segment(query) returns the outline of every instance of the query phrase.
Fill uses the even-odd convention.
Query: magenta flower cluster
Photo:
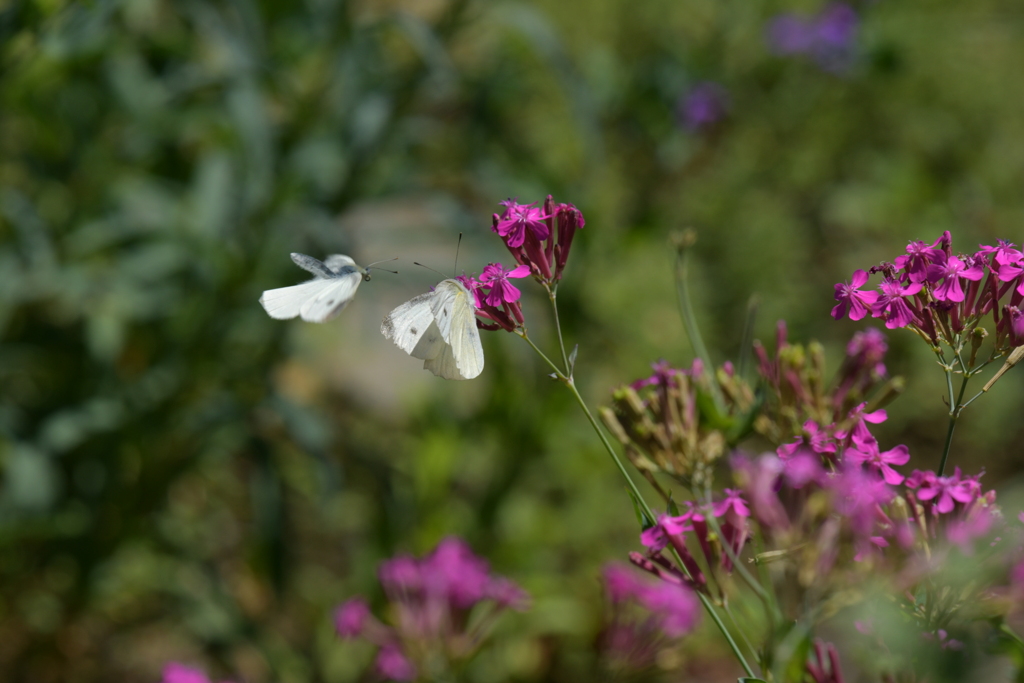
[[[477,322],[482,329],[504,329],[511,332],[524,323],[524,318],[519,300],[522,292],[510,282],[510,278],[515,279],[527,277],[530,273],[530,268],[524,264],[511,269],[504,268],[501,264],[490,263],[483,270],[479,278],[464,275],[456,277],[474,294],[478,316],[492,321],[492,323]]]
[[[832,311],[833,318],[859,320],[868,315],[884,320],[886,328],[910,328],[919,332],[935,346],[941,340],[951,344],[954,336],[971,330],[985,317],[991,315],[995,328],[997,349],[1003,350],[1024,344],[1024,312],[1020,309],[1024,296],[1024,254],[1011,243],[999,239],[997,246],[982,246],[971,254],[954,254],[948,230],[932,244],[921,241],[910,242],[904,255],[866,270],[856,270],[849,282],[835,285],[835,298],[838,302]],[[882,276],[876,290],[862,290],[872,273]]]
[[[517,263],[528,266],[535,278],[550,286],[561,280],[576,232],[584,227],[585,221],[581,212],[571,204],[554,202],[549,194],[541,208],[531,204],[520,204],[512,198],[500,203],[506,208],[502,213],[493,215],[492,230],[500,236]]]
[[[661,651],[672,644],[673,640],[693,632],[700,620],[701,605],[691,589],[671,583],[644,581],[633,569],[611,562],[605,566],[603,574],[604,586],[612,609],[599,643],[603,655],[609,659],[612,668],[640,671],[654,666]]]
[[[992,523],[995,491],[982,494],[979,475],[964,477],[958,468],[952,476],[941,477],[933,472],[916,470],[907,477],[896,469],[910,461],[909,451],[903,444],[882,452],[868,425],[886,420],[885,410],[866,412],[861,404],[841,423],[822,426],[810,421],[804,425],[804,434],[777,449],[777,455],[753,460],[738,455],[733,462],[751,499],[755,516],[767,534],[790,531],[794,522],[787,513],[779,492],[785,490],[800,491],[802,498],[817,489],[827,494],[835,511],[841,516],[857,551],[856,561],[870,554],[878,554],[892,545],[908,551],[919,541],[941,538],[970,552],[973,541],[988,532]],[[899,498],[897,514],[891,505]]]
[[[634,564],[673,585],[685,586],[696,591],[709,592],[708,581],[700,563],[688,544],[688,539],[692,539],[706,566],[713,572],[719,569],[730,573],[733,568],[732,557],[738,556],[749,537],[750,528],[747,522],[751,512],[740,491],[726,488],[722,499],[715,503],[701,506],[691,501],[684,503],[688,510],[678,515],[663,514],[652,526],[641,532],[641,542],[648,549],[645,554],[630,552],[630,559]],[[662,552],[669,547],[682,562],[682,567],[678,567]]]
[[[581,212],[570,204],[556,204],[549,194],[541,209],[532,204],[520,204],[511,198],[500,203],[506,208],[502,213],[493,215],[492,231],[500,237],[518,264],[515,268],[506,268],[498,263],[489,263],[478,277],[463,275],[456,278],[474,294],[477,315],[484,320],[476,321],[481,329],[514,331],[524,325],[525,321],[520,303],[521,291],[509,281],[531,276],[546,286],[551,287],[560,280],[567,261],[575,233],[586,224]]]
[[[456,538],[448,538],[441,541],[434,551],[420,559],[407,555],[399,555],[380,564],[379,578],[388,602],[387,612],[393,619],[389,625],[374,617],[366,600],[360,597],[352,599],[335,608],[336,633],[347,639],[362,638],[378,647],[375,665],[376,673],[386,680],[407,681],[423,676],[430,677],[429,662],[441,658],[454,661],[468,658],[479,645],[491,623],[505,609],[524,610],[530,602],[526,593],[509,579],[491,573],[487,562],[474,554],[465,542]]]

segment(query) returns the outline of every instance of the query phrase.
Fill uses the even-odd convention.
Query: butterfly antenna
[[[442,276],[442,278],[448,278],[445,274],[440,272],[435,269],[425,265],[417,262],[413,262],[414,265],[419,266],[425,268]]]
[[[395,274],[398,274],[398,271],[375,267],[378,263],[388,262],[398,260],[398,257],[394,257],[396,258],[388,259],[372,263],[365,267],[366,271],[372,268]]]
[[[457,247],[455,258],[455,262],[454,273],[458,273],[457,265],[459,252],[463,235],[461,231],[458,238]]]

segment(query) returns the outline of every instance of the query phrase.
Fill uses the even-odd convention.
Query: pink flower
[[[879,296],[877,292],[869,291],[863,292],[858,290],[868,281],[868,274],[863,270],[857,270],[853,273],[850,283],[836,283],[834,298],[839,302],[832,310],[831,315],[838,320],[845,316],[849,310],[850,320],[859,320],[869,313],[871,307],[877,300]]]
[[[867,427],[866,423],[879,424],[887,420],[887,412],[883,409],[870,412],[864,412],[868,403],[864,402],[855,407],[849,414],[849,419],[853,421],[853,426],[849,434],[851,442],[862,447],[876,441],[874,437]]]
[[[961,481],[961,472],[958,466],[953,475],[941,477],[930,471],[923,472],[915,471],[907,481],[908,488],[917,489],[916,495],[919,501],[926,501],[937,500],[932,510],[937,514],[945,514],[953,511],[956,503],[967,504],[971,503],[977,497],[971,493],[971,486]]]
[[[161,683],[211,683],[211,679],[209,679],[203,670],[196,668],[186,666],[177,662],[168,662],[163,669]],[[225,681],[221,683],[230,683],[230,681]]]
[[[723,490],[726,496],[723,500],[714,505],[714,515],[717,517],[722,517],[731,510],[740,517],[746,518],[752,515],[746,503],[742,498],[739,490],[727,488]]]
[[[904,476],[893,470],[892,465],[905,465],[910,459],[909,451],[905,445],[900,445],[886,452],[880,452],[877,442],[873,440],[869,443],[864,443],[860,448],[852,447],[844,451],[844,458],[855,463],[865,464],[876,470],[880,471],[885,482],[890,485],[898,485],[904,481]]]
[[[855,533],[865,537],[869,535],[879,515],[879,506],[890,502],[895,494],[884,482],[865,473],[859,468],[853,468],[845,471],[829,480],[828,487],[832,489],[835,495],[835,506],[837,511],[848,518]]]
[[[376,672],[385,680],[400,681],[410,681],[415,680],[417,673],[415,668],[402,652],[398,645],[391,643],[384,646],[379,650],[375,663]]]
[[[994,247],[983,245],[979,245],[980,249],[979,253],[986,255],[994,255],[994,262],[1001,265],[1008,266],[1018,266],[1019,262],[1024,258],[1024,253],[1017,249],[1014,244],[1005,240],[997,240],[998,246]]]
[[[875,328],[869,328],[865,330],[855,333],[847,346],[846,352],[852,365],[851,372],[856,372],[863,368],[873,371],[876,375],[881,376],[886,374],[886,368],[882,362],[888,350],[885,335]]]
[[[544,240],[548,238],[550,232],[545,221],[548,217],[543,214],[543,210],[532,205],[520,205],[514,200],[510,199],[501,202],[506,208],[493,230],[505,238],[509,247],[521,247],[526,239],[526,231],[530,230],[538,240]]]
[[[701,606],[691,589],[675,584],[660,581],[658,584],[647,586],[637,595],[638,601],[645,607],[660,617],[661,621],[660,625],[665,634],[672,638],[678,638],[692,631],[699,621]]]
[[[370,613],[369,606],[363,598],[358,597],[349,600],[337,607],[334,613],[335,625],[338,635],[343,638],[357,638],[362,634],[364,625]]]
[[[490,263],[484,268],[480,278],[481,285],[489,286],[490,290],[484,300],[489,306],[500,307],[503,302],[513,303],[519,301],[521,294],[520,290],[508,282],[508,278],[523,278],[530,275],[530,268],[526,265],[520,265],[513,269],[505,270],[500,264]]]
[[[961,285],[961,279],[976,281],[980,280],[984,275],[984,269],[976,265],[969,267],[956,257],[948,257],[943,256],[927,268],[928,281],[935,282],[942,278],[943,283],[934,289],[933,294],[937,300],[958,303],[965,301],[965,294]]]
[[[897,280],[887,277],[879,285],[881,294],[872,306],[872,316],[884,318],[887,329],[892,329],[905,327],[916,321],[916,316],[904,298],[918,293],[922,288],[921,282],[912,282],[905,286]]]
[[[825,474],[819,457],[803,452],[786,461],[783,476],[786,483],[789,487],[798,490],[811,483],[820,483]]]
[[[895,260],[895,266],[905,271],[911,282],[921,283],[927,278],[927,269],[930,264],[934,263],[945,256],[944,252],[939,247],[942,237],[931,246],[922,241],[911,241],[906,248],[907,255],[898,256]]]
[[[432,553],[421,561],[422,571],[428,592],[446,598],[456,609],[468,609],[484,598],[490,583],[489,568],[487,562],[476,556],[465,542],[460,539],[449,537],[441,541]]]
[[[665,388],[678,386],[677,376],[686,374],[686,370],[680,370],[672,368],[666,360],[663,359],[651,364],[654,374],[647,378],[637,380],[630,384],[631,388],[638,390],[647,386],[656,386],[660,388]]]
[[[210,679],[206,675],[201,669],[189,667],[176,662],[171,662],[165,665],[162,674],[162,683],[210,683]]]
[[[603,574],[604,584],[611,602],[622,602],[632,597],[639,591],[643,584],[632,570],[616,563],[610,563],[604,566]]]
[[[474,304],[477,309],[483,308],[483,300],[480,291],[484,284],[480,282],[471,276],[461,275],[454,278],[462,283],[468,290],[474,294]]]

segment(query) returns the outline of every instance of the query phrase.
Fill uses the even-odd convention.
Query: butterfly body
[[[476,323],[475,296],[457,279],[445,279],[430,292],[418,296],[395,308],[382,322],[381,333],[410,355],[424,361],[424,368],[446,379],[473,379],[481,373],[484,365],[483,351]]]
[[[291,253],[291,259],[300,267],[314,275],[312,280],[293,286],[264,291],[259,300],[269,315],[276,319],[290,319],[299,316],[307,322],[325,322],[337,316],[353,298],[360,283],[371,279],[368,271],[354,262],[350,257],[338,254],[330,255],[322,262],[305,254]]]

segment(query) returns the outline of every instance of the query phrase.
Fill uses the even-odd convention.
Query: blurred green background
[[[573,201],[586,215],[559,294],[569,343],[581,343],[576,377],[594,407],[661,356],[681,365],[692,357],[676,309],[669,233],[687,226],[699,230],[693,285],[704,332],[719,361],[736,355],[748,296],[761,297],[757,335],[771,345],[775,320],[787,319],[793,341],[820,338],[835,354],[860,324],[830,319],[832,284],[949,228],[957,249],[1022,237],[1024,164],[1024,14],[1014,1],[921,0],[863,4],[850,68],[835,74],[806,57],[773,55],[764,32],[779,11],[817,12],[821,4],[712,0],[362,1],[286,0],[0,0],[0,681],[154,682],[165,660],[182,659],[254,683],[358,680],[373,652],[361,645],[337,642],[329,619],[331,606],[358,592],[380,601],[375,564],[396,551],[424,553],[446,534],[457,534],[535,596],[532,612],[503,618],[496,641],[470,671],[476,681],[593,680],[593,646],[603,611],[598,569],[637,546],[635,520],[624,489],[584,419],[519,339],[502,333],[485,335],[486,370],[472,383],[437,380],[378,334],[380,320],[392,307],[437,281],[413,259],[450,273],[459,232],[464,232],[458,269],[476,273],[490,260],[511,261],[488,227],[501,199]],[[360,264],[399,255],[398,276],[377,272],[339,319],[323,326],[271,320],[256,302],[262,290],[302,281],[290,253],[350,253]],[[890,371],[908,376],[909,388],[879,432],[883,444],[908,443],[918,466],[935,468],[944,432],[943,377],[916,336],[891,334]],[[951,462],[971,472],[988,468],[987,484],[1010,485],[1020,470],[1022,383],[1013,373],[960,422]],[[717,681],[737,673],[713,632],[693,636],[677,680]],[[699,82],[717,82],[729,97],[724,119],[695,130],[680,124],[678,104]],[[530,331],[551,348],[550,323],[544,302],[524,283]]]

